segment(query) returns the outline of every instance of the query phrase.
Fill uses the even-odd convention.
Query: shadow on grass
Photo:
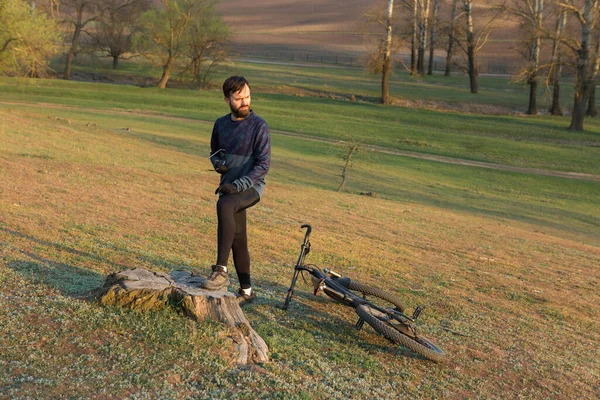
[[[310,289],[296,288],[288,309],[283,311],[283,306],[288,288],[277,283],[258,279],[259,286],[270,292],[282,293],[281,301],[257,298],[257,302],[244,308],[244,312],[253,319],[258,317],[258,321],[253,323],[254,328],[267,339],[274,334],[269,327],[275,316],[277,323],[277,338],[271,339],[286,343],[290,346],[304,345],[316,354],[325,355],[328,359],[335,358],[351,358],[360,363],[369,363],[357,354],[350,354],[358,347],[368,355],[378,351],[386,351],[399,356],[422,360],[426,358],[403,347],[386,341],[366,323],[361,330],[370,336],[367,338],[357,330],[355,325],[359,318],[353,308],[341,304],[322,294],[315,296]],[[339,354],[332,349],[331,343],[337,343],[334,347],[348,348],[349,354]],[[327,310],[320,310],[310,304],[319,303]],[[339,317],[340,312],[347,316],[347,320]],[[276,347],[286,347],[285,343],[278,343]],[[259,307],[266,304],[269,308]]]
[[[268,341],[276,341],[278,345],[269,344],[270,347],[296,348],[305,346],[308,353],[320,357],[350,359],[357,363],[369,363],[358,355],[354,355],[351,348],[345,354],[339,354],[339,348],[345,349],[348,342],[358,347],[368,354],[383,350],[402,356],[420,359],[424,358],[404,348],[392,344],[384,345],[379,335],[366,325],[362,328],[370,335],[367,339],[355,329],[354,325],[359,318],[352,308],[343,306],[322,295],[315,297],[309,289],[298,288],[295,292],[288,311],[281,309],[288,287],[272,281],[259,279],[257,283],[268,296],[259,297],[255,303],[244,308],[244,312],[251,318],[253,327]],[[83,298],[103,284],[106,277],[102,274],[72,265],[68,263],[58,262],[30,251],[20,250],[19,252],[30,260],[13,260],[6,265],[32,284],[44,284],[56,289],[63,295],[76,298]],[[42,246],[49,247],[105,263],[118,270],[130,269],[131,267],[106,261],[93,254],[84,252],[56,243],[41,240],[7,228],[0,228],[1,232],[30,241]],[[152,263],[164,269],[167,265],[178,268],[165,260],[153,259]],[[340,312],[348,318],[339,317]],[[323,310],[316,308],[323,306]]]
[[[20,250],[21,253],[32,260],[26,261],[12,261],[7,266],[18,273],[24,278],[34,283],[39,283],[48,285],[60,291],[63,295],[75,297],[80,297],[92,290],[101,286],[105,278],[102,274],[89,270],[43,257],[30,251]],[[71,248],[67,246],[60,244],[42,240],[36,238],[10,229],[0,227],[0,231],[16,237],[28,240],[38,245],[47,247],[78,256],[88,258],[100,262],[107,263],[107,261],[96,255]],[[110,262],[108,264],[120,270],[127,269],[130,267]]]
[[[105,277],[95,272],[76,267],[66,264],[53,262],[52,260],[45,259],[28,252],[22,252],[35,261],[14,261],[8,264],[8,267],[12,269],[26,279],[34,283],[41,283],[53,287],[66,296],[75,297],[80,297],[84,296],[92,290],[101,286],[104,281]]]

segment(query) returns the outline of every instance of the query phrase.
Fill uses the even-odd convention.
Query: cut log
[[[205,279],[201,277],[193,276],[189,271],[174,271],[169,275],[138,268],[113,273],[108,276],[103,286],[96,291],[95,295],[103,305],[110,305],[123,307],[140,311],[153,311],[169,306],[180,307],[184,314],[197,322],[201,322],[208,318],[221,322],[230,327],[233,333],[232,338],[236,345],[238,351],[237,360],[238,364],[263,363],[268,361],[268,347],[264,341],[251,326],[242,311],[234,294],[225,290],[213,291],[202,289],[201,285]]]

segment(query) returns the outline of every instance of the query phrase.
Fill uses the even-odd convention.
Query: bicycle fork
[[[302,224],[301,228],[307,228],[305,235],[303,243],[301,246],[301,250],[296,264],[294,268],[294,272],[291,284],[289,289],[287,295],[283,308],[285,311],[289,306],[289,304],[293,295],[294,290],[297,279],[299,274],[301,270],[300,268],[303,264],[304,259],[306,255],[310,252],[310,242],[309,238],[312,230],[312,227],[308,224]]]

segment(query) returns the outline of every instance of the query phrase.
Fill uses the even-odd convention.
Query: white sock
[[[252,290],[251,288],[247,288],[247,289],[242,288],[241,291],[243,292],[241,293],[248,296],[251,295]]]
[[[223,268],[225,273],[229,272],[228,271],[227,266],[225,266],[217,265]]]

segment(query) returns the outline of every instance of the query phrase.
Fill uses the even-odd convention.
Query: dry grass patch
[[[312,398],[349,396],[348,386],[356,398],[407,396],[411,398],[591,398],[598,394],[599,279],[600,247],[599,237],[560,229],[388,199],[337,193],[271,178],[263,200],[249,212],[251,249],[258,300],[245,313],[272,350],[272,363],[248,369],[234,369],[228,355],[230,340],[217,324],[194,325],[170,311],[145,315],[104,308],[76,297],[99,284],[107,273],[132,266],[163,271],[179,268],[208,267],[214,259],[216,224],[213,191],[219,177],[208,170],[205,157],[116,130],[85,126],[85,120],[72,118],[70,125],[32,112],[0,110],[0,216],[0,344],[5,350],[0,358],[0,394],[9,397],[48,396],[167,397]],[[357,317],[350,310],[313,295],[302,282],[287,314],[276,307],[282,304],[303,235],[298,226],[306,222],[313,224],[313,249],[307,261],[333,268],[358,280],[396,292],[410,307],[426,303],[422,327],[452,358],[447,365],[434,365],[405,350],[394,348],[368,328],[358,332],[351,327]],[[208,151],[208,132],[185,139]],[[169,137],[184,137],[174,121]]]

